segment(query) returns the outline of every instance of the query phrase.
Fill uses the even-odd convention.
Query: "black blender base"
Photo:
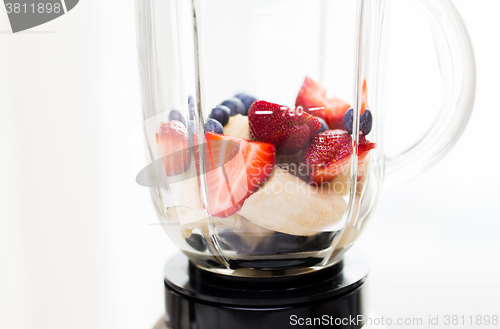
[[[355,250],[350,250],[344,256],[344,260],[334,265],[311,273],[282,277],[251,278],[230,276],[212,273],[192,265],[184,255],[178,255],[168,262],[165,272],[166,322],[167,327],[173,329],[225,329],[229,328],[248,329],[314,328],[361,328],[367,315],[364,303],[364,284],[368,271],[368,262],[362,254]]]

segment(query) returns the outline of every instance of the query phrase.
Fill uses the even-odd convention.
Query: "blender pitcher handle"
[[[414,145],[397,156],[385,158],[385,186],[390,187],[408,181],[428,169],[440,160],[455,144],[465,129],[471,114],[474,102],[476,83],[476,72],[474,55],[471,43],[465,24],[453,4],[448,0],[414,0],[414,2],[421,6],[430,18],[444,90],[444,101],[435,121],[425,136]]]

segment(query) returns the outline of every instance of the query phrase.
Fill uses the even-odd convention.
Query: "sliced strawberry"
[[[243,203],[270,174],[275,163],[276,149],[274,145],[268,143],[247,141],[249,140],[217,134],[213,132],[207,132],[205,135],[208,146],[205,151],[207,194],[209,210],[212,215],[220,217],[226,217],[231,215],[240,209]]]
[[[320,185],[333,179],[342,173],[342,171],[349,163],[352,153],[352,144],[351,137],[345,130],[329,130],[319,134],[314,138],[309,146],[303,151],[303,161],[307,166],[309,170],[309,183]]]
[[[309,77],[306,77],[297,97],[295,105],[297,107],[301,105],[306,112],[325,120],[330,129],[338,129],[343,127],[342,122],[343,116],[350,107],[348,103],[336,97],[326,98],[326,89],[325,89]]]
[[[296,153],[306,146],[322,125],[317,118],[306,113],[289,109],[288,107],[277,104],[264,101],[255,101],[249,110],[248,115],[251,136],[256,140],[276,145],[277,154],[292,154]]]
[[[186,171],[190,164],[190,153],[187,130],[183,124],[175,120],[173,120],[166,123],[161,123],[159,131],[156,135],[156,142],[158,145],[160,154],[165,170],[167,176],[172,176],[180,174]]]
[[[362,94],[361,111],[360,116],[363,114],[367,107],[367,86],[366,79],[364,79],[362,87]]]
[[[329,130],[319,134],[315,137],[307,148],[303,151],[303,162],[308,166],[309,172],[309,183],[315,185],[320,185],[332,180],[348,169],[352,154],[353,153],[351,136],[344,130],[339,129],[335,130]],[[370,142],[360,133],[360,144],[358,150],[358,180],[360,180],[364,170],[364,160],[371,149],[375,148],[375,144]]]

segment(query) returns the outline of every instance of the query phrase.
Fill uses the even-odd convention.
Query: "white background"
[[[148,191],[136,184],[130,158],[130,135],[141,119],[135,37],[134,6],[132,1],[107,0],[83,0],[71,12],[56,20],[23,33],[11,34],[5,10],[0,10],[0,170],[0,328],[150,328],[163,311],[163,265],[177,250],[157,223]],[[500,120],[498,102],[500,45],[498,41],[500,2],[496,0],[453,0],[469,28],[477,59],[477,94],[473,116],[460,142],[438,165],[416,180],[385,192],[381,198],[376,214],[358,245],[371,259],[370,296],[372,308],[378,315],[392,318],[454,315],[500,315],[500,221],[497,186],[500,182],[497,134]],[[407,0],[394,5],[389,64],[388,106],[390,113],[388,148],[401,148],[422,134],[430,123],[438,101],[436,65],[428,29],[416,29],[420,22]]]

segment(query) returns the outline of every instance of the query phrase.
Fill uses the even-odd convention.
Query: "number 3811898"
[[[15,13],[34,13],[32,14],[39,13],[56,13],[56,14],[61,12],[62,8],[60,3],[40,3],[36,4],[32,3],[33,4],[19,3],[4,3],[8,14]]]

